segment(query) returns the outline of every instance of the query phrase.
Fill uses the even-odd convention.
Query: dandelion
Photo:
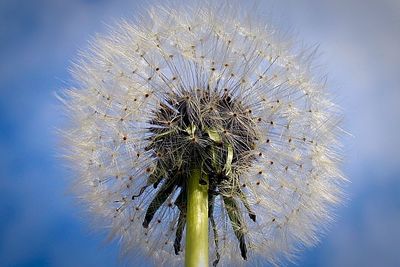
[[[344,179],[338,167],[340,161],[338,137],[339,130],[339,109],[331,102],[322,79],[317,79],[311,63],[315,50],[300,48],[286,40],[271,26],[266,26],[255,17],[226,3],[220,6],[209,4],[194,8],[157,6],[136,22],[123,21],[107,35],[96,37],[90,48],[72,68],[77,86],[68,90],[64,99],[71,126],[65,130],[66,150],[77,177],[74,188],[78,196],[97,220],[99,225],[110,229],[111,237],[120,241],[123,254],[135,260],[149,256],[158,265],[174,266],[183,263],[185,256],[187,266],[258,264],[262,262],[277,264],[286,259],[292,260],[300,248],[316,244],[319,234],[331,219],[330,208],[341,200],[340,184]]]

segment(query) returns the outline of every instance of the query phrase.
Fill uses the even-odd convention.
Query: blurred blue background
[[[132,18],[138,7],[148,5],[137,1],[51,0],[24,1],[20,0],[1,0],[0,5],[0,266],[118,266],[118,244],[104,244],[105,234],[90,232],[89,221],[81,216],[80,207],[75,205],[71,196],[66,193],[69,184],[67,171],[62,161],[57,158],[58,139],[54,129],[63,123],[54,93],[67,87],[70,80],[68,69],[78,50],[87,46],[87,40],[96,33],[105,32],[107,26],[122,17]],[[317,247],[308,249],[299,256],[298,266],[400,266],[400,38],[400,0],[386,0],[286,1],[260,1],[261,13],[272,16],[278,27],[292,27],[307,44],[320,44],[322,57],[336,101],[343,107],[345,115],[345,129],[354,135],[343,138],[345,158],[343,168],[350,181],[346,189],[348,199],[344,205],[338,209],[336,221]],[[147,266],[149,261],[137,264]]]

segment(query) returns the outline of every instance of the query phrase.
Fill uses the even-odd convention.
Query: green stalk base
[[[187,189],[187,213],[186,236],[185,267],[208,267],[208,256],[209,248],[208,243],[208,177],[203,174],[200,169],[193,169],[190,174]],[[205,185],[200,184],[200,179],[201,179],[207,182]]]

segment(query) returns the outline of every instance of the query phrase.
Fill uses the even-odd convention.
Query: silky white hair
[[[151,256],[155,264],[169,266],[183,263],[184,253],[175,256],[173,245],[179,211],[173,204],[179,192],[177,188],[161,206],[147,229],[141,226],[147,207],[158,190],[149,187],[139,198],[131,199],[146,183],[158,160],[153,151],[147,150],[153,133],[147,129],[161,105],[172,106],[168,101],[171,94],[180,95],[211,87],[222,93],[228,91],[250,109],[255,125],[257,139],[250,152],[253,158],[246,168],[236,167],[242,190],[257,217],[255,223],[245,216],[246,226],[243,230],[247,237],[249,257],[245,262],[241,257],[237,242],[220,196],[215,199],[214,215],[219,238],[220,265],[256,265],[266,261],[277,265],[287,260],[292,260],[299,249],[316,244],[321,233],[332,219],[332,207],[342,200],[341,186],[345,179],[339,169],[340,159],[340,110],[331,100],[324,81],[313,67],[314,49],[298,45],[282,36],[274,27],[262,23],[261,18],[227,1],[222,4],[179,5],[172,7],[157,4],[135,22],[122,21],[106,35],[96,37],[74,65],[72,73],[78,86],[68,89],[62,98],[70,124],[62,130],[65,141],[65,153],[76,176],[74,188],[75,193],[95,219],[96,228],[110,228],[110,236],[120,241],[123,254],[135,261]],[[210,262],[215,256],[214,233],[210,229]],[[222,127],[216,118],[215,130]],[[240,203],[240,212],[246,213],[245,207]]]

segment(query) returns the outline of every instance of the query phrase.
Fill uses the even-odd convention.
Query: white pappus
[[[247,264],[251,266],[267,261],[272,264],[278,264],[285,260],[292,260],[300,248],[316,244],[320,233],[325,229],[332,216],[331,207],[340,202],[342,195],[341,185],[345,179],[339,169],[341,157],[338,137],[341,132],[339,108],[331,101],[324,82],[314,72],[312,62],[314,49],[301,48],[283,37],[270,25],[264,25],[260,18],[226,2],[222,5],[203,4],[170,8],[165,5],[155,6],[145,15],[135,22],[122,21],[106,35],[96,37],[89,48],[73,66],[73,73],[77,86],[68,89],[62,99],[70,123],[63,130],[65,152],[76,177],[73,191],[96,219],[96,227],[110,229],[111,237],[120,240],[123,254],[135,260],[150,255],[156,264],[175,265],[182,263],[185,244],[185,192],[187,173],[193,164],[201,165],[209,180],[209,241],[210,263],[223,266]]]

